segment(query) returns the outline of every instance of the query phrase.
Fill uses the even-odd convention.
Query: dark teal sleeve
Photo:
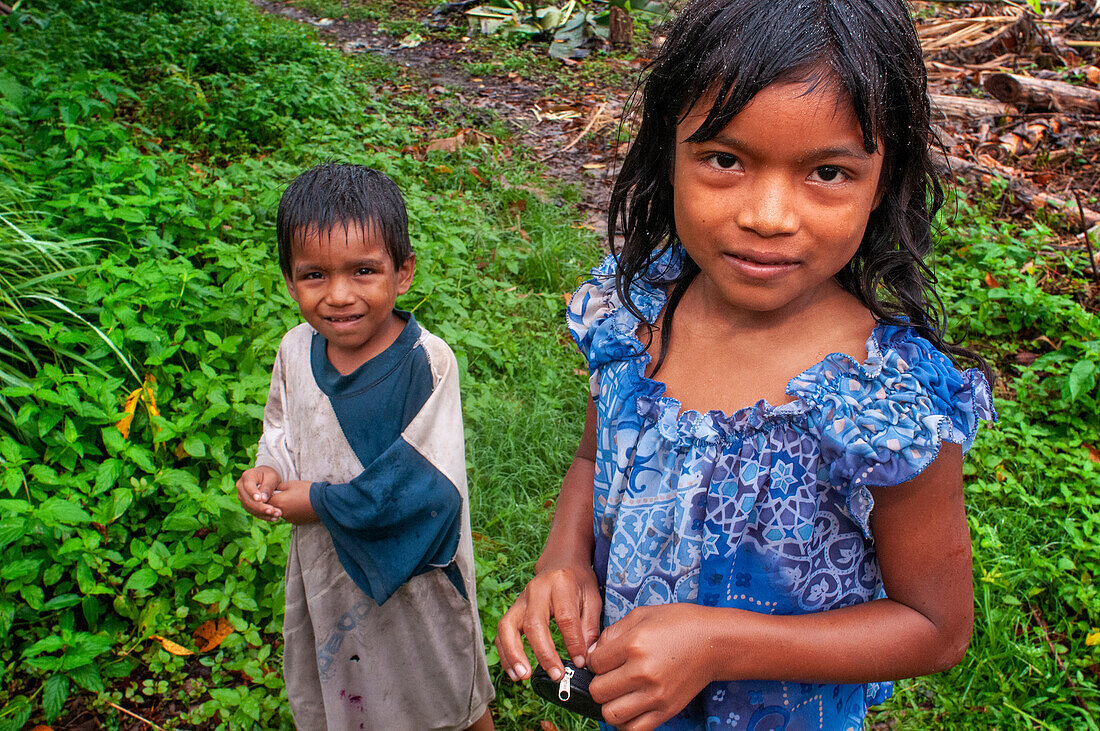
[[[311,505],[331,535],[339,560],[353,581],[380,605],[412,577],[437,567],[444,568],[451,564],[457,551],[461,521],[462,500],[455,485],[400,436],[355,478],[345,484],[315,483],[310,488]]]

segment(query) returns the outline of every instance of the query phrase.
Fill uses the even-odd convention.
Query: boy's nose
[[[746,197],[745,203],[738,212],[738,224],[743,228],[754,232],[763,237],[770,237],[793,233],[798,229],[798,219],[794,192],[790,188],[790,183],[778,175],[768,175],[764,174],[759,176]]]
[[[331,281],[326,293],[326,298],[330,304],[338,305],[347,304],[354,300],[353,290],[349,282],[342,277],[334,277]]]

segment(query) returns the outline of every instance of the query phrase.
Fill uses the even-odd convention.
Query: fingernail
[[[522,664],[516,664],[513,669],[514,674],[516,679],[522,678],[526,673],[526,667]]]
[[[593,652],[596,647],[597,642],[593,642],[588,648],[586,652],[586,654],[590,654]]]
[[[517,678],[514,670],[510,668],[505,670],[510,679],[514,682],[518,679]]]
[[[253,499],[256,501],[258,501],[260,500],[260,496],[258,493],[254,493],[253,495]]]
[[[563,674],[562,671],[557,668],[550,668],[548,672],[553,681],[559,681]]]
[[[572,657],[572,661],[575,666],[579,668],[584,667],[584,661],[585,659],[583,655],[577,655]]]

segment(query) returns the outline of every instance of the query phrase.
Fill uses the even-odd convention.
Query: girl
[[[861,729],[867,707],[890,696],[890,680],[945,670],[963,658],[973,622],[970,546],[962,492],[962,458],[982,418],[993,418],[988,380],[977,368],[959,372],[952,361],[981,359],[944,339],[944,318],[925,257],[932,249],[930,219],[944,200],[929,158],[929,104],[920,47],[902,0],[697,0],[684,8],[655,59],[643,91],[641,123],[611,198],[609,239],[620,229],[626,242],[571,299],[568,324],[591,369],[591,395],[581,445],[563,484],[553,525],[534,577],[498,625],[500,659],[514,681],[531,675],[520,635],[556,681],[564,672],[547,625],[553,616],[572,660],[597,674],[589,689],[608,722],[622,728]]]

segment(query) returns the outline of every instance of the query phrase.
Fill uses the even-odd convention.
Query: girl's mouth
[[[790,271],[799,265],[799,262],[776,254],[766,253],[749,252],[745,253],[725,253],[724,258],[731,264],[733,268],[744,276],[756,279],[768,279],[780,276]]]

